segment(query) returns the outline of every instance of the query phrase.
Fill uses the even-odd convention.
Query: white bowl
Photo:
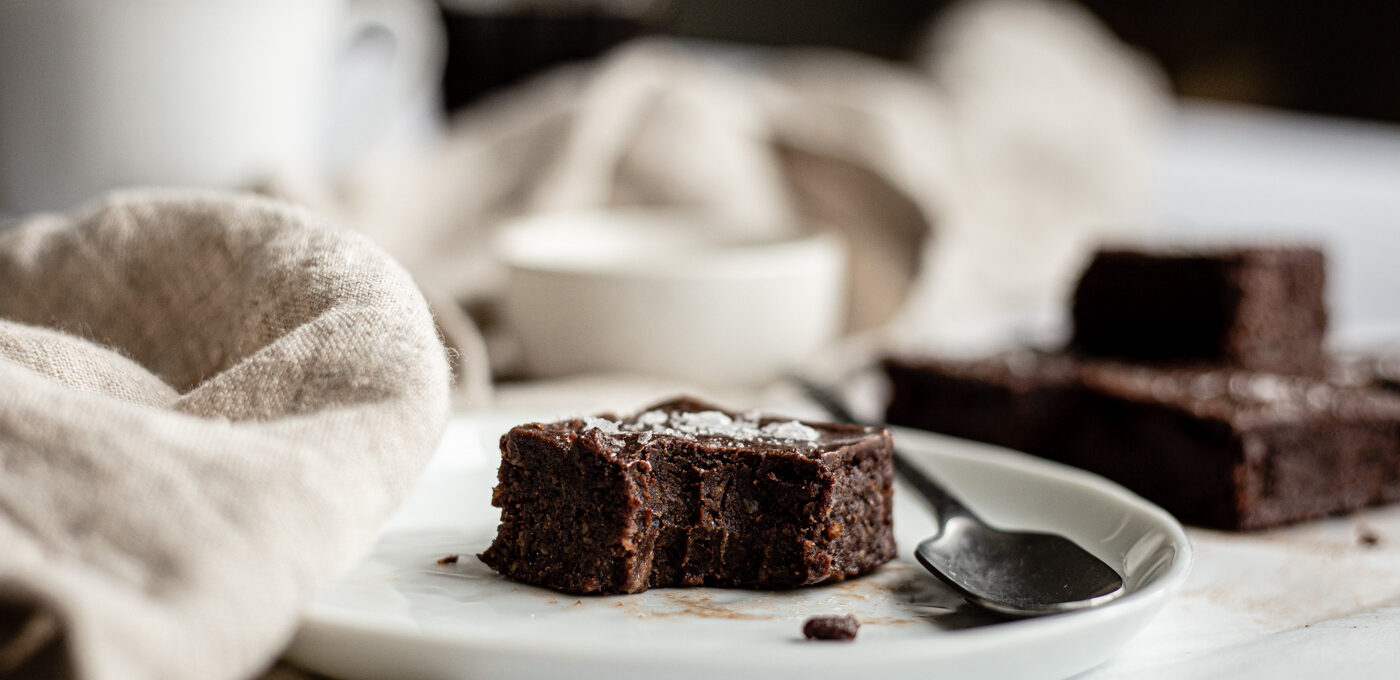
[[[844,250],[838,238],[825,233],[776,238],[744,235],[730,226],[683,212],[635,211],[554,213],[531,216],[502,227],[494,252],[507,269],[503,312],[521,341],[526,372],[538,378],[589,372],[629,372],[677,377],[705,384],[737,384],[763,382],[794,366],[837,334],[844,320]]]

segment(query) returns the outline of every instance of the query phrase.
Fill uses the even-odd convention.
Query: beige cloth
[[[424,299],[407,273],[368,239],[333,229],[312,213],[267,200],[224,195],[121,194],[76,215],[34,217],[0,233],[0,478],[0,677],[41,678],[242,680],[266,668],[294,631],[300,608],[312,590],[362,551],[430,455],[446,418],[449,379],[446,358]]]
[[[880,327],[899,337],[956,337],[1013,318],[1044,316],[1057,310],[1092,241],[1124,231],[1145,205],[1154,145],[1169,107],[1166,89],[1155,68],[1119,43],[1084,10],[1061,2],[995,0],[962,4],[937,22],[917,63],[910,68],[832,50],[744,51],[663,41],[633,42],[594,64],[560,70],[488,102],[455,121],[446,139],[426,151],[368,160],[333,186],[285,178],[272,189],[342,217],[381,243],[422,280],[466,302],[494,297],[500,280],[485,246],[493,230],[510,219],[539,212],[629,206],[656,206],[700,211],[744,229],[785,231],[817,223],[843,232],[855,254],[851,330]]]

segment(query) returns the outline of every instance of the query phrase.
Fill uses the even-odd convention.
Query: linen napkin
[[[817,226],[843,234],[852,254],[850,330],[886,329],[890,336],[931,338],[997,324],[1003,317],[1055,314],[1093,243],[1126,230],[1146,207],[1154,151],[1170,108],[1165,82],[1153,66],[1115,38],[1086,11],[1070,3],[1031,0],[962,2],[931,26],[918,58],[904,65],[831,50],[749,50],[666,40],[632,42],[596,62],[552,72],[464,113],[440,142],[420,151],[371,158],[336,180],[283,176],[267,189],[337,215],[384,245],[421,280],[469,305],[494,299],[501,281],[486,246],[495,230],[512,219],[544,212],[639,207],[685,210],[750,233],[784,233]]]
[[[408,273],[377,246],[302,209],[264,199],[217,194],[127,193],[69,216],[34,216],[0,233],[0,557],[0,677],[244,679],[267,667],[293,633],[300,609],[317,583],[334,575],[362,550],[421,469],[441,433],[448,406],[448,364],[428,307]]]

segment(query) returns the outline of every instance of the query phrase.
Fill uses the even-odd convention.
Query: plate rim
[[[1170,564],[1143,588],[1096,608],[1042,617],[1008,621],[997,625],[947,631],[926,640],[873,640],[861,645],[776,645],[770,640],[737,643],[731,640],[714,643],[714,647],[736,652],[764,650],[753,669],[810,662],[819,657],[824,664],[840,663],[843,658],[868,670],[871,652],[878,652],[885,662],[904,662],[945,657],[948,647],[956,648],[959,656],[1021,645],[1074,621],[1079,628],[1132,617],[1150,609],[1149,620],[1184,583],[1194,565],[1195,553],[1183,526],[1163,509],[1110,480],[1084,470],[998,446],[905,427],[888,426],[895,439],[919,458],[950,458],[1020,474],[1051,479],[1127,507],[1147,517],[1166,534],[1174,553]],[[567,638],[551,638],[548,646],[518,634],[518,630],[494,630],[486,623],[430,628],[318,603],[313,594],[304,610],[287,656],[295,661],[299,643],[309,636],[324,635],[373,636],[382,640],[469,652],[483,651],[495,654],[524,655],[536,659],[569,659],[584,662],[611,661],[622,651],[633,661],[675,662],[677,652],[692,653],[709,649],[705,640],[689,640],[683,649],[667,644],[632,645],[623,637],[615,645]],[[453,420],[485,425],[503,418],[502,412],[458,415]],[[424,474],[442,471],[429,464]]]

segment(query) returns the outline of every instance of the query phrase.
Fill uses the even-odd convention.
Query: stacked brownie
[[[499,573],[517,580],[573,593],[631,593],[664,586],[711,586],[780,589],[841,580],[869,571],[893,558],[892,509],[893,458],[890,434],[881,428],[795,421],[754,413],[736,414],[693,400],[678,398],[623,418],[608,415],[517,426],[501,437],[502,461],[492,503],[503,510],[496,539],[479,558]]]
[[[1384,389],[1375,365],[1358,362],[1345,378],[1332,371],[1321,346],[1326,324],[1321,253],[1308,248],[1278,247],[1202,252],[1101,251],[1085,273],[1074,296],[1074,339],[1064,353],[1021,352],[972,361],[890,359],[885,366],[893,387],[888,421],[998,444],[1091,470],[1118,482],[1166,508],[1188,523],[1228,529],[1259,529],[1400,499],[1400,392]]]
[[[1327,321],[1324,293],[1325,263],[1321,252],[1313,248],[1275,247],[1204,251],[1179,251],[1148,252],[1116,249],[1100,251],[1083,274],[1075,292],[1072,308],[1074,330],[1071,348],[1081,355],[1157,363],[1203,362],[1259,371],[1320,375],[1325,367],[1323,344]]]

